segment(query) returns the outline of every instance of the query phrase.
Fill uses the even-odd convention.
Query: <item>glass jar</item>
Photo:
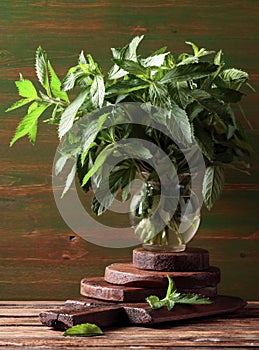
[[[179,183],[171,186],[177,186],[177,191],[166,191],[165,195],[161,195],[161,186],[159,182],[149,181],[144,182],[142,187],[133,197],[131,203],[131,219],[135,233],[142,243],[145,249],[154,251],[173,252],[180,252],[185,250],[187,244],[194,236],[198,229],[200,222],[200,207],[198,198],[191,188],[191,178],[189,174],[182,174],[179,178]]]

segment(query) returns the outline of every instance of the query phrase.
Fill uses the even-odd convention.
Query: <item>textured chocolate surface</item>
[[[133,265],[139,269],[159,271],[200,271],[209,269],[209,253],[207,250],[199,248],[188,248],[183,252],[178,253],[164,252],[155,252],[146,250],[142,248],[137,248],[133,250]]]
[[[216,267],[211,267],[206,271],[183,272],[157,271],[151,271],[138,269],[132,263],[120,263],[116,264],[112,264],[106,267],[104,280],[113,284],[129,286],[157,288],[166,287],[168,284],[167,275],[174,279],[177,289],[188,289],[190,288],[195,289],[210,286],[216,286],[220,280],[220,270]]]
[[[161,298],[165,296],[166,288],[150,288],[130,287],[118,285],[111,284],[105,281],[103,277],[95,277],[91,278],[86,278],[81,281],[81,287],[80,291],[81,295],[88,297],[93,298],[110,301],[129,302],[144,302],[146,297],[154,294]]]
[[[117,306],[113,304],[108,305],[82,306],[77,305],[76,309],[71,302],[70,307],[67,305],[63,308],[55,310],[45,311],[40,313],[40,319],[43,324],[60,330],[64,330],[77,324],[86,323],[93,323],[97,324],[101,327],[104,327],[116,325],[119,322],[125,322],[126,319],[124,310],[121,306]]]

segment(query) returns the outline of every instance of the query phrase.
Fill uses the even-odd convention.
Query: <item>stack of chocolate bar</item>
[[[198,248],[189,248],[184,252],[177,253],[169,252],[155,252],[138,248],[133,250],[133,263],[115,263],[106,267],[104,277],[82,278],[80,291],[83,298],[76,300],[67,300],[63,308],[54,310],[45,311],[40,314],[41,323],[59,329],[64,329],[80,323],[95,323],[101,327],[134,324],[150,324],[201,317],[234,311],[245,305],[244,301],[240,298],[217,295],[217,286],[220,281],[220,269],[209,265],[209,251]],[[160,298],[165,296],[168,284],[167,275],[171,277],[175,283],[178,292],[200,294],[211,298],[213,304],[205,305],[189,305],[177,304],[171,312],[166,309],[152,310],[144,298],[154,294]]]
[[[217,293],[217,285],[220,280],[220,270],[216,267],[209,266],[209,254],[207,250],[196,248],[189,248],[184,252],[176,253],[147,251],[142,248],[133,249],[133,263],[119,263],[110,265],[105,268],[105,277],[86,278],[81,281],[81,295],[108,301],[131,302],[144,302],[145,298],[151,295],[156,295],[160,297],[165,296],[168,283],[167,275],[171,277],[174,281],[178,291],[184,293],[195,293],[210,297],[216,297]]]

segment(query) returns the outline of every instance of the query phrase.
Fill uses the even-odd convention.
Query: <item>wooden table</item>
[[[38,315],[41,311],[61,307],[65,302],[45,301],[2,301],[0,304],[0,349],[14,349],[23,347],[27,350],[32,349],[48,349],[52,348],[75,349],[85,348],[98,349],[162,349],[160,348],[170,349],[176,347],[180,349],[220,349],[224,348],[231,349],[236,349],[259,348],[259,302],[249,302],[245,308],[238,312],[231,314],[182,322],[172,323],[149,327],[127,327],[104,329],[104,336],[82,338],[76,337],[63,337],[62,332],[55,331],[47,327],[42,326],[39,320]]]

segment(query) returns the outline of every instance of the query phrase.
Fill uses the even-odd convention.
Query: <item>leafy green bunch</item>
[[[196,305],[203,304],[201,305],[207,304],[211,304],[212,302],[209,298],[199,294],[193,293],[188,294],[177,292],[177,290],[175,284],[173,280],[170,276],[167,276],[168,282],[168,286],[167,290],[166,295],[163,299],[159,299],[159,297],[152,295],[146,298],[146,300],[153,310],[154,309],[158,309],[163,307],[166,306],[169,311],[173,309],[173,308],[177,303],[182,304],[187,304]]]
[[[36,72],[42,90],[38,91],[32,82],[20,75],[20,80],[15,83],[22,98],[6,111],[10,111],[28,104],[27,113],[18,126],[10,145],[27,134],[33,144],[36,139],[38,120],[43,115],[47,117],[43,121],[57,126],[59,139],[69,136],[69,145],[64,149],[56,165],[57,173],[61,172],[68,159],[77,157],[77,162],[68,176],[64,192],[69,188],[73,174],[77,172],[84,191],[91,189],[91,180],[98,172],[117,141],[135,137],[143,138],[155,144],[165,152],[177,169],[178,175],[188,171],[188,165],[176,144],[186,147],[194,140],[199,146],[203,154],[206,166],[206,171],[203,182],[203,194],[205,205],[210,209],[219,196],[224,185],[224,170],[230,168],[248,173],[253,150],[245,129],[235,115],[231,105],[237,104],[250,127],[249,122],[242,111],[240,102],[245,93],[241,90],[246,86],[251,87],[248,82],[248,74],[240,69],[225,67],[224,57],[221,50],[216,52],[197,47],[194,43],[186,42],[192,48],[192,53],[173,54],[164,47],[154,52],[147,57],[143,57],[136,51],[144,36],[137,36],[128,44],[122,48],[111,48],[113,65],[105,74],[90,54],[80,53],[77,65],[69,69],[62,83],[57,76],[44,50],[40,46],[36,52]],[[150,158],[149,152],[144,152],[143,159],[135,159],[134,155],[140,153],[137,143],[131,151],[131,156],[115,166],[110,173],[109,182],[110,191],[104,205],[100,204],[97,198],[93,198],[92,208],[95,213],[102,214],[121,190],[123,202],[129,197],[131,181],[139,174],[148,173],[152,179],[156,178],[155,172],[146,161]],[[159,131],[147,125],[121,124],[102,128],[108,117],[107,113],[101,113],[102,109],[111,106],[118,106],[123,102],[135,102],[169,110],[171,114],[162,116],[160,122],[167,127],[176,143]],[[84,142],[78,150],[78,140],[73,133],[72,126],[85,115],[89,117],[82,122]],[[68,97],[69,92],[76,98]],[[94,112],[95,118],[90,117]]]

